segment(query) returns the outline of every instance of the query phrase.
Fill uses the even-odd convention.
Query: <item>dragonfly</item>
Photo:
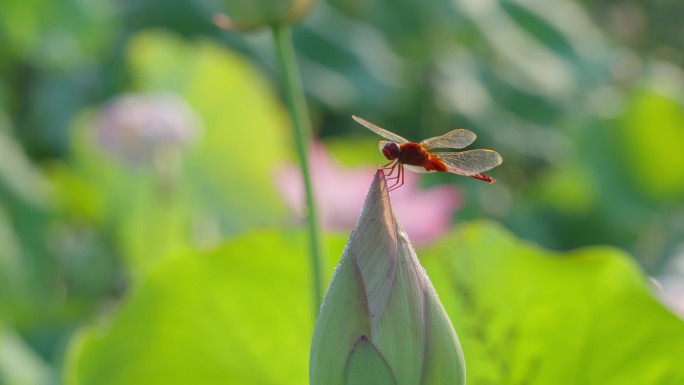
[[[482,173],[501,164],[503,159],[497,152],[489,149],[481,149],[453,152],[432,152],[436,149],[461,149],[467,147],[475,141],[477,135],[468,129],[457,129],[442,135],[426,139],[418,143],[410,141],[361,118],[352,114],[354,120],[387,140],[381,140],[378,147],[382,153],[390,162],[379,167],[384,170],[390,170],[386,175],[389,180],[395,181],[389,189],[391,191],[400,187],[404,184],[404,168],[417,173],[446,172],[467,176],[490,183],[496,182],[494,178]]]

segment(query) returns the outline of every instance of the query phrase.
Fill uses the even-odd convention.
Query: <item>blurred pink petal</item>
[[[310,157],[311,169],[314,192],[323,226],[328,229],[349,231],[355,224],[368,189],[372,181],[376,167],[344,168],[331,158],[322,144],[317,143],[312,146]],[[400,221],[413,242],[418,245],[423,245],[437,238],[449,229],[454,211],[460,206],[461,200],[457,188],[450,186],[442,186],[424,190],[418,189],[418,175],[407,171],[404,185],[391,193],[392,204]],[[285,200],[295,211],[298,215],[302,217],[305,200],[301,174],[298,167],[294,165],[286,165],[277,173],[277,183]]]

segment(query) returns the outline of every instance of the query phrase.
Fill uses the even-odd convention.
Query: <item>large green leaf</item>
[[[307,382],[309,349],[313,330],[310,287],[304,237],[297,234],[279,234],[263,232],[243,237],[215,251],[204,253],[190,253],[158,263],[131,293],[112,319],[81,331],[72,343],[67,360],[66,379],[68,384],[97,385],[132,384],[303,384]],[[337,252],[343,248],[341,240],[334,245]]]
[[[626,254],[616,249],[603,247],[588,248],[562,254],[544,250],[517,239],[499,227],[485,222],[465,226],[438,245],[422,254],[422,260],[461,339],[468,370],[468,383],[473,385],[488,384],[684,384],[684,367],[680,363],[684,353],[684,323],[660,304],[654,297],[645,277]]]
[[[676,384],[684,382],[684,371],[679,362],[684,353],[684,323],[666,309],[654,298],[645,278],[625,254],[613,248],[584,249],[565,254],[549,252],[520,241],[498,227],[484,222],[463,226],[437,246],[418,253],[460,337],[471,385],[500,384]],[[305,243],[301,235],[262,232],[246,236],[209,253],[191,253],[161,262],[152,268],[110,319],[80,332],[71,345],[66,368],[67,385],[163,384],[304,384],[307,380],[307,362],[312,332],[308,270]],[[342,241],[337,239],[330,256],[336,260],[342,250]]]

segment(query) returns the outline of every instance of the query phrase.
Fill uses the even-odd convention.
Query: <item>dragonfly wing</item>
[[[457,129],[440,136],[429,138],[420,142],[426,149],[439,148],[453,148],[458,149],[466,147],[474,142],[476,138],[476,134],[470,130],[464,129]]]
[[[391,141],[401,144],[408,142],[408,140],[402,137],[373,124],[357,116],[353,115],[351,116],[355,121],[369,129],[379,135]]]
[[[478,149],[460,152],[452,152],[432,153],[431,155],[435,156],[445,164],[449,172],[457,174],[469,176],[489,170],[501,164],[503,159],[496,151],[485,149]]]

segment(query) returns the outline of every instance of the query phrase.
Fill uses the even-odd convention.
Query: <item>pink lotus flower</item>
[[[318,143],[312,146],[310,158],[314,194],[323,226],[327,229],[349,231],[354,225],[357,219],[369,186],[375,174],[376,167],[344,168],[332,159],[322,144]],[[423,190],[418,188],[419,177],[416,173],[406,172],[403,186],[391,193],[392,203],[397,215],[409,236],[416,245],[423,245],[437,238],[449,229],[454,211],[460,207],[461,199],[458,190],[452,186],[444,186]],[[299,215],[303,214],[305,196],[300,169],[294,165],[287,165],[278,171],[277,182],[285,200]]]

